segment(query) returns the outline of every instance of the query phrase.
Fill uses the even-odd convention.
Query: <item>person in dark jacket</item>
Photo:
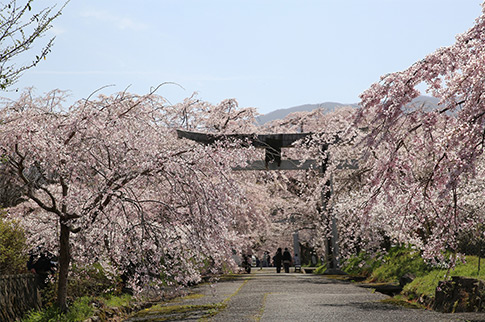
[[[273,255],[273,261],[274,265],[276,268],[276,272],[279,273],[280,273],[281,269],[282,257],[282,249],[280,248],[278,248],[276,253],[274,257]]]
[[[246,273],[250,274],[251,272],[251,259],[250,255],[244,254],[242,256],[243,258],[242,263],[242,267],[245,269]]]
[[[57,260],[55,256],[49,252],[40,247],[35,248],[37,249],[31,251],[29,259],[27,263],[27,269],[32,273],[36,274],[36,278],[39,288],[43,288],[47,286],[49,276],[54,274],[57,266]]]
[[[288,248],[285,248],[285,251],[284,251],[282,256],[283,264],[285,272],[285,273],[289,273],[289,269],[291,264],[292,258],[290,253],[288,250]]]

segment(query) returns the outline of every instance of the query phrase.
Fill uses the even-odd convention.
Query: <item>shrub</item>
[[[100,264],[95,264],[90,266],[82,266],[73,265],[68,287],[68,293],[70,298],[73,299],[83,296],[96,296],[104,294],[119,294],[121,291],[121,278],[106,272]]]
[[[349,274],[362,276],[369,277],[375,269],[381,265],[382,261],[382,254],[374,254],[372,255],[368,253],[364,252],[360,252],[358,255],[354,255],[347,259],[343,262],[342,269]]]
[[[79,321],[83,321],[93,315],[94,311],[91,305],[91,297],[81,297],[74,302],[66,313],[61,313],[58,307],[52,306],[40,311],[36,311],[28,313],[22,320],[24,322],[38,322],[51,321],[62,322]]]
[[[373,270],[372,279],[379,282],[399,282],[399,278],[406,274],[412,274],[416,276],[421,276],[429,272],[430,268],[421,256],[420,252],[409,247],[395,247],[397,246],[391,248],[387,254],[383,257],[381,265]]]
[[[458,237],[458,252],[464,254],[469,255],[473,255],[481,257],[485,257],[485,225],[477,225],[476,229],[471,229],[460,233]]]
[[[121,294],[123,295],[116,296],[112,295],[108,295],[104,297],[101,298],[101,301],[105,306],[110,307],[124,307],[129,306],[132,300],[132,296],[128,294]]]
[[[26,270],[26,264],[28,259],[25,233],[18,223],[18,222],[6,219],[4,215],[0,214],[0,275],[24,273]]]
[[[383,252],[379,252],[372,255],[368,253],[362,252],[355,256],[350,257],[343,263],[342,267],[344,271],[352,275],[356,275],[368,277],[372,282],[398,282],[400,277],[408,273],[417,276],[422,276],[431,269],[422,258],[420,252],[409,247],[401,246],[392,246],[387,253]]]

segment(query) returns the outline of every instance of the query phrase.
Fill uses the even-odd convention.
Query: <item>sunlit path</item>
[[[195,321],[202,318],[206,318],[211,321],[452,321],[479,320],[483,315],[470,314],[464,315],[452,315],[422,310],[408,309],[379,302],[387,296],[350,284],[315,275],[295,273],[282,273],[278,274],[271,268],[253,270],[251,274],[242,276],[236,279],[221,281],[212,287],[208,285],[202,285],[195,288],[195,292],[202,295],[190,297],[167,305],[177,306],[180,312],[170,311],[170,315],[162,314],[155,314],[143,317],[130,319],[130,321],[147,321],[168,318],[172,321]],[[183,307],[188,308],[187,312],[181,313]]]

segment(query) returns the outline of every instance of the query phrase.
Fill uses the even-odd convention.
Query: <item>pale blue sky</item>
[[[451,45],[456,35],[467,30],[481,13],[481,0],[323,0],[319,1],[251,0],[143,0],[134,1],[106,0],[71,0],[51,31],[57,37],[51,54],[35,68],[26,72],[15,87],[34,86],[39,94],[57,88],[71,91],[73,99],[87,98],[93,91],[106,85],[116,85],[101,91],[106,94],[121,91],[130,86],[129,91],[139,94],[147,93],[152,87],[165,82],[175,82],[181,86],[165,85],[157,92],[175,104],[195,92],[199,92],[199,98],[215,104],[226,98],[236,98],[242,107],[255,107],[262,113],[303,104],[333,101],[344,103],[355,103],[359,101],[358,95],[384,74],[404,69],[441,46]],[[42,5],[56,2],[44,0],[36,2]],[[0,94],[14,98],[16,93]]]

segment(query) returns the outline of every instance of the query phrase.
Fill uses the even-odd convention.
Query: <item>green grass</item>
[[[419,252],[409,247],[392,247],[387,254],[379,254],[371,255],[363,252],[346,260],[342,265],[342,269],[350,275],[354,275],[368,277],[368,282],[387,283],[398,283],[400,277],[407,273],[417,276],[423,276],[431,269],[423,260]]]
[[[351,275],[365,276],[369,277],[375,269],[379,267],[382,262],[381,257],[382,259],[382,254],[372,255],[372,257],[369,253],[361,252],[357,255],[351,257],[344,261],[342,268],[345,272]]]
[[[94,315],[94,311],[92,303],[96,302],[107,308],[124,307],[128,307],[131,303],[132,299],[131,295],[124,294],[120,296],[108,295],[100,297],[89,297],[87,296],[79,298],[70,305],[68,312],[62,314],[56,306],[51,306],[38,311],[33,311],[27,314],[22,320],[24,322],[60,322],[83,321]]]
[[[391,248],[391,250],[382,259],[382,264],[377,267],[373,270],[370,278],[374,282],[399,283],[399,278],[406,274],[412,274],[415,276],[423,276],[431,269],[423,260],[419,252],[407,247]]]
[[[451,270],[434,268],[426,264],[418,252],[408,247],[394,247],[385,255],[379,255],[372,257],[364,253],[362,253],[347,260],[343,265],[343,270],[352,275],[367,276],[366,282],[389,283],[399,283],[399,278],[405,274],[413,274],[416,278],[404,287],[402,294],[406,299],[400,298],[396,300],[388,300],[396,304],[408,305],[401,301],[407,302],[413,301],[428,305],[432,304],[435,294],[436,289],[440,282],[452,276],[460,276],[480,279],[485,281],[485,260],[481,259],[481,270],[478,274],[478,257],[474,256],[466,256],[465,263],[460,262]]]
[[[50,307],[40,311],[36,311],[28,313],[22,320],[24,322],[61,322],[82,321],[92,316],[94,312],[92,307],[90,303],[92,299],[91,297],[81,297],[74,302],[69,309],[68,313],[61,313],[57,307]]]
[[[399,306],[412,309],[423,309],[424,307],[415,302],[410,301],[405,297],[401,295],[395,295],[397,296],[386,298],[388,299],[381,300],[382,303],[390,304]]]
[[[325,265],[321,265],[320,267],[319,265],[313,273],[316,274],[323,275],[323,274],[326,270],[327,266]]]
[[[434,298],[436,288],[439,282],[445,280],[445,276],[448,271],[447,269],[433,269],[426,274],[418,277],[412,282],[404,287],[403,293],[412,298],[418,298],[424,296],[428,298]],[[458,263],[454,270],[450,270],[449,276],[461,276],[485,280],[485,270],[483,267],[478,275],[478,257],[474,256],[466,256],[466,263]]]
[[[122,307],[129,306],[132,299],[132,295],[125,294],[118,296],[114,296],[110,295],[105,297],[102,297],[100,300],[105,306],[110,307]]]
[[[186,295],[174,298],[170,300],[166,301],[166,303],[177,303],[181,302],[185,300],[190,300],[202,298],[206,295],[202,294],[196,293],[191,293]]]

